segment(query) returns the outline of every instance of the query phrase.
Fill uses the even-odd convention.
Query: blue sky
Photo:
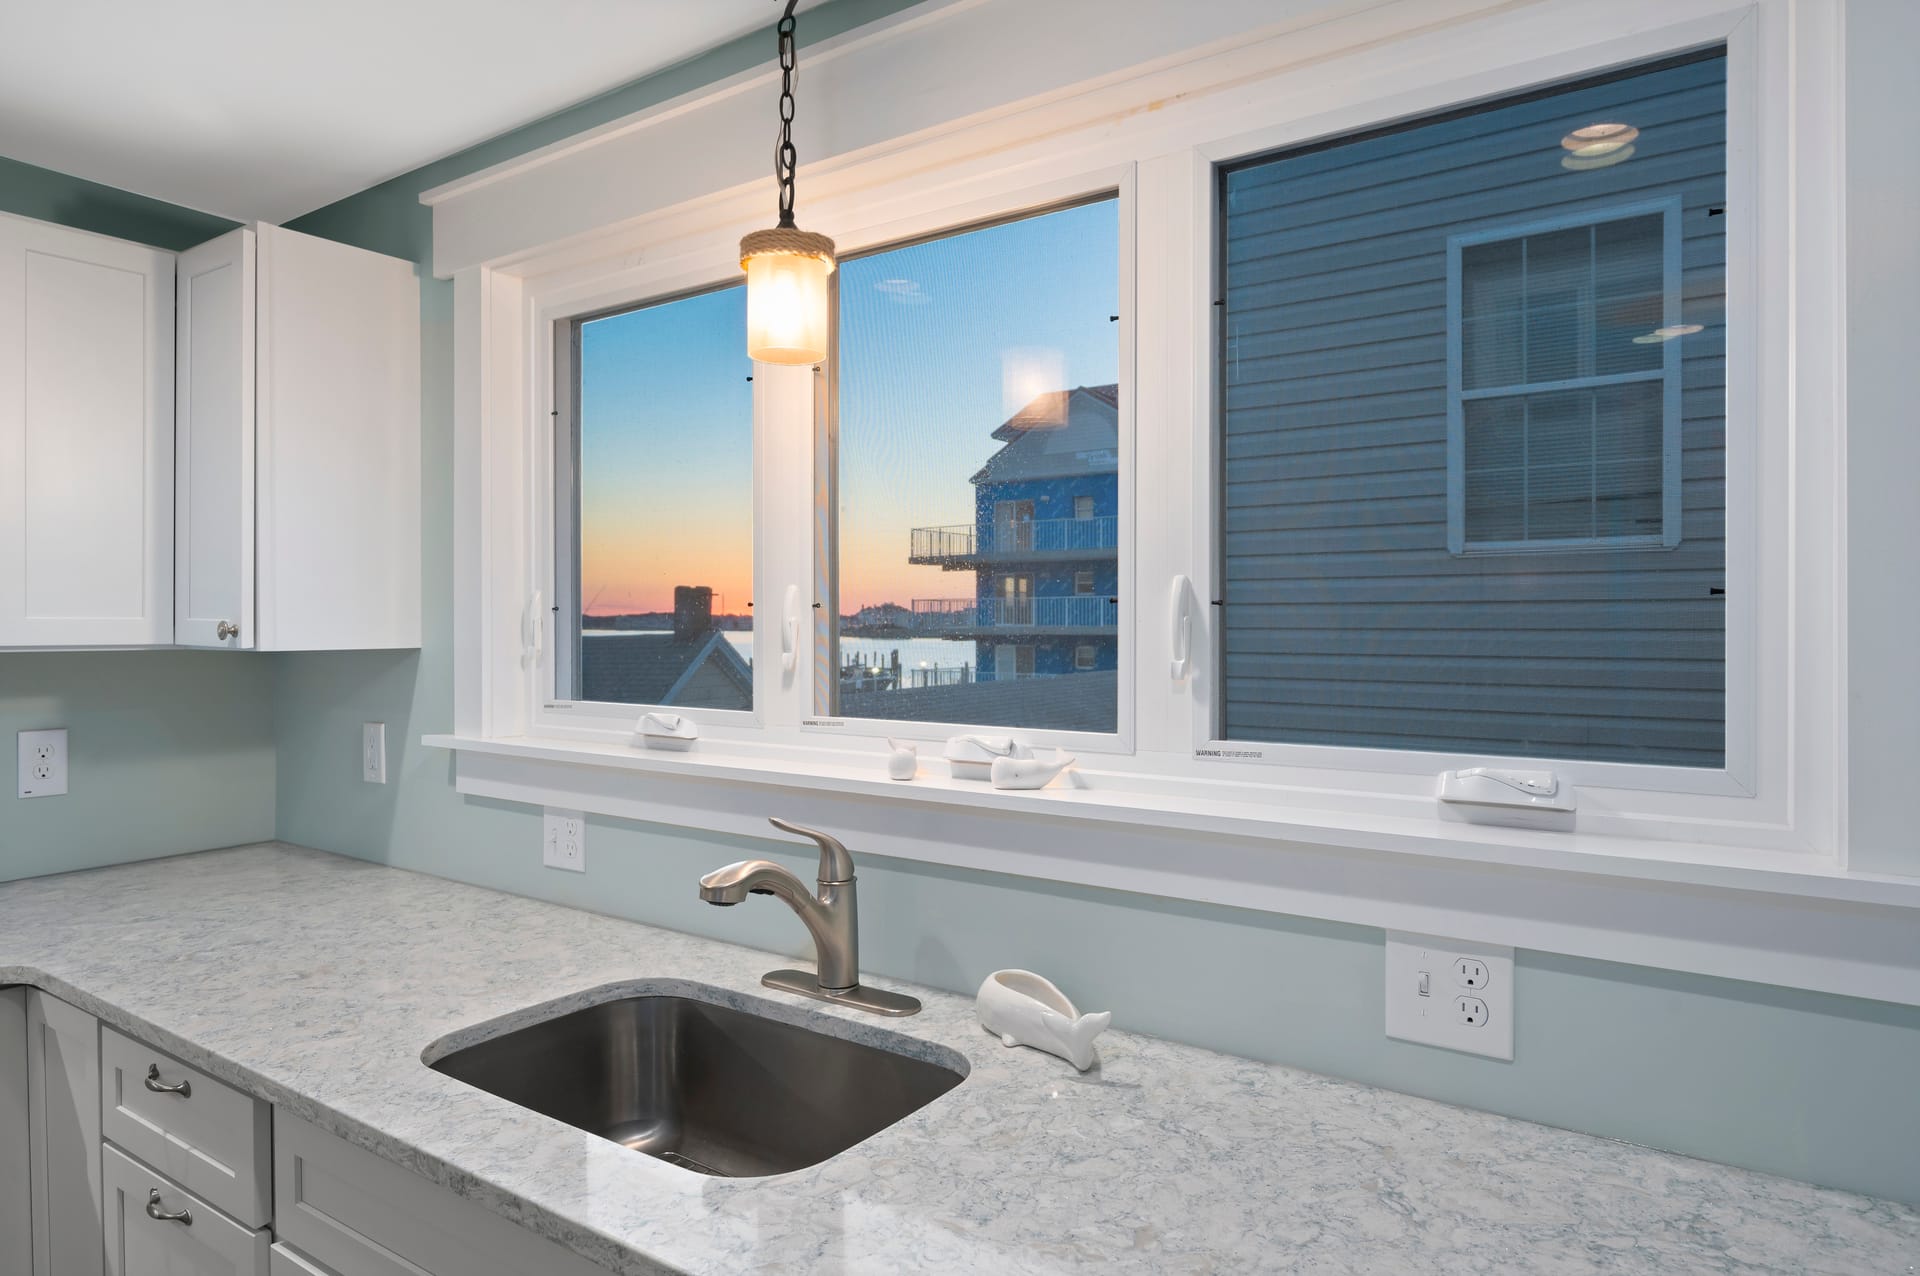
[[[972,578],[905,563],[912,527],[971,522],[972,489],[967,480],[999,445],[990,435],[1033,384],[1052,389],[1116,381],[1118,359],[1118,204],[1111,199],[844,262],[840,270],[840,498],[842,610],[873,603],[972,594]],[[711,584],[730,612],[745,612],[750,582],[751,363],[745,354],[744,288],[736,286],[587,323],[582,331],[582,602],[595,613],[665,609],[676,584]],[[1007,387],[1009,366],[1026,372],[1015,392]]]

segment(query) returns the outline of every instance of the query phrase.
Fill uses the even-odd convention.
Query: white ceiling
[[[0,155],[239,220],[286,220],[771,24],[779,17],[779,0],[73,0],[0,0]]]

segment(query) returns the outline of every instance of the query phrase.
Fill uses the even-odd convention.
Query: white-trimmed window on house
[[[1676,545],[1680,538],[1681,360],[1681,310],[1681,200],[1670,198],[1456,235],[1449,247],[1449,544],[1455,554]]]
[[[1106,196],[852,257],[837,270],[836,364],[825,489],[831,493],[820,559],[830,567],[826,660],[816,666],[815,709],[837,718],[1096,733],[1117,731],[1120,567],[1119,212],[1117,197]]]
[[[1220,172],[1222,290],[1218,632],[1223,674],[1214,727],[1220,739],[1470,755],[1721,768],[1726,758],[1725,55],[1712,49],[1233,164]]]
[[[752,364],[744,352],[745,288],[728,286],[574,320],[561,326],[555,371],[563,411],[555,433],[556,519],[556,697],[562,700],[713,710],[752,709]]]

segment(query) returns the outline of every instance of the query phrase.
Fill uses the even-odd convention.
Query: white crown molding
[[[909,144],[918,148],[945,137],[954,158],[1034,137],[1152,113],[1332,55],[1475,18],[1512,6],[1499,0],[1212,0],[1200,6],[1085,0],[930,0],[807,49],[802,58],[801,105],[796,122],[802,212],[840,169]],[[772,186],[767,144],[776,70],[772,62],[427,191],[420,199],[434,209],[434,274],[444,278],[476,265],[500,266],[697,201]]]

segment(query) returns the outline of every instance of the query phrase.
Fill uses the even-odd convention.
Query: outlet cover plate
[[[1388,1037],[1511,1061],[1513,1057],[1514,991],[1513,952],[1512,948],[1406,932],[1386,932],[1385,989],[1385,1030]],[[1476,999],[1487,1007],[1484,1015],[1458,1014],[1456,1004],[1461,998]],[[1423,973],[1427,995],[1421,995]],[[1483,1021],[1468,1023],[1470,1016]]]
[[[543,864],[548,867],[577,872],[584,872],[584,815],[581,811],[545,808],[543,816]]]
[[[68,745],[66,728],[18,732],[18,752],[19,798],[65,795],[68,791]]]
[[[363,723],[362,762],[362,776],[364,783],[385,784],[387,779],[387,768],[384,723],[378,722]]]

